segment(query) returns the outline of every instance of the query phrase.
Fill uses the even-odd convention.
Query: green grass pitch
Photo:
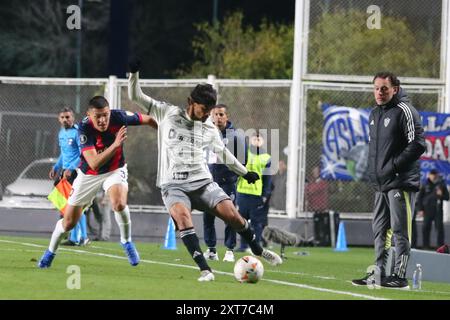
[[[263,280],[255,284],[242,284],[237,282],[232,275],[234,264],[220,261],[209,262],[215,272],[217,281],[206,283],[197,282],[199,272],[183,245],[178,242],[178,249],[173,251],[161,249],[161,244],[136,242],[142,261],[136,268],[130,266],[119,244],[110,242],[98,242],[86,247],[61,247],[51,269],[37,269],[36,264],[48,244],[49,239],[39,238],[9,237],[0,236],[0,299],[133,299],[194,300],[198,299],[215,300],[273,300],[282,299],[297,300],[320,299],[344,300],[351,299],[422,299],[450,299],[450,284],[424,282],[422,291],[409,291],[390,289],[372,289],[352,286],[350,280],[365,274],[366,267],[373,261],[373,250],[368,248],[352,248],[347,252],[335,252],[329,248],[288,248],[287,259],[282,266],[274,267],[263,262],[265,269]],[[72,265],[79,267],[81,276],[80,289],[67,289],[67,281],[72,274],[67,269]],[[219,253],[222,259],[225,249],[221,247]],[[299,251],[309,253],[306,255],[297,255]],[[238,252],[237,257],[245,255]]]

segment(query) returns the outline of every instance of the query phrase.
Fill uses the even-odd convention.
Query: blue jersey
[[[115,153],[109,161],[103,165],[97,170],[90,168],[83,155],[84,150],[96,149],[98,155],[112,145],[115,140],[117,132],[119,131],[122,126],[134,125],[138,125],[142,123],[142,115],[139,113],[133,113],[120,110],[111,110],[110,120],[108,128],[105,132],[101,132],[95,129],[92,122],[89,117],[85,117],[80,124],[79,129],[81,156],[80,168],[83,173],[91,175],[95,175],[102,174],[113,171],[124,166],[125,160],[122,146],[116,149]]]
[[[57,162],[54,166],[55,172],[61,169],[65,170],[67,169],[71,170],[75,170],[78,166],[80,161],[80,151],[79,142],[78,127],[79,126],[75,125],[69,129],[61,128],[58,135],[60,151],[60,155]]]

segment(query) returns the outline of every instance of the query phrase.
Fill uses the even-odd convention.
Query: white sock
[[[123,210],[118,212],[114,211],[115,218],[118,225],[119,226],[121,243],[131,242],[131,222],[129,208],[127,205]]]
[[[65,232],[62,224],[63,220],[64,219],[60,219],[56,224],[55,228],[52,234],[49,247],[49,251],[53,253],[55,253],[61,241],[64,237],[68,235],[69,232]]]

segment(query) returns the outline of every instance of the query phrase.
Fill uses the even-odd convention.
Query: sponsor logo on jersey
[[[82,134],[81,136],[80,134],[80,142],[81,144],[85,144],[87,141],[87,136]]]

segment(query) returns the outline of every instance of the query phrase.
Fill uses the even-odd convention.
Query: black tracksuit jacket
[[[369,134],[370,138],[369,147],[369,177],[371,182],[377,191],[386,192],[393,189],[400,189],[408,191],[418,191],[420,184],[420,168],[418,160],[426,148],[424,136],[424,132],[419,114],[415,108],[409,102],[409,100],[400,88],[398,93],[385,105],[373,107],[369,117]]]

